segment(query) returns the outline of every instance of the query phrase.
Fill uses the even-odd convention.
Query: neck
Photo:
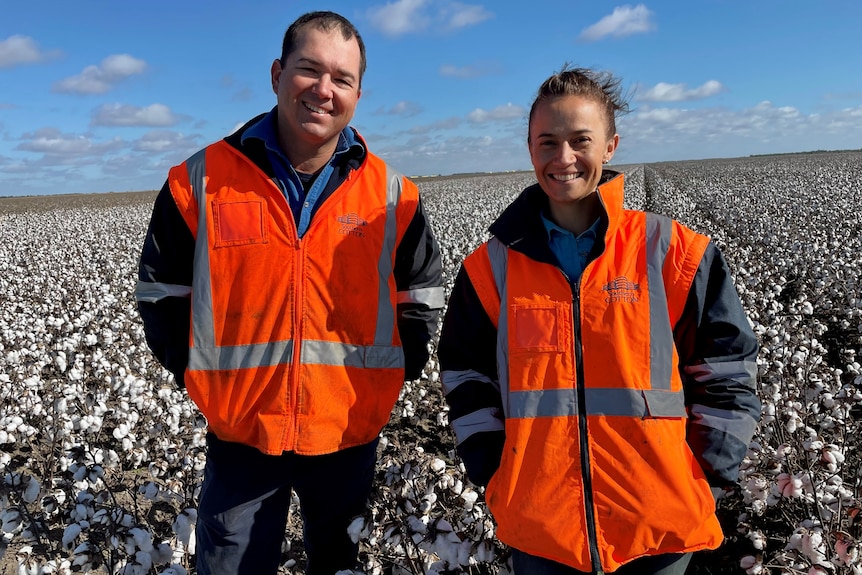
[[[551,202],[550,206],[550,218],[559,226],[577,235],[581,234],[588,229],[594,223],[601,213],[601,205],[598,193],[594,193],[574,203],[562,204]]]
[[[335,153],[337,146],[337,138],[319,147],[300,146],[297,142],[284,133],[279,133],[278,140],[281,148],[287,158],[293,166],[295,170],[305,173],[314,173],[321,169],[330,159]]]

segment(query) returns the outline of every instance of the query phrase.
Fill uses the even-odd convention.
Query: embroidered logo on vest
[[[337,221],[341,224],[339,231],[340,234],[360,237],[364,237],[363,227],[368,225],[368,222],[362,218],[355,212],[349,212],[351,213],[336,217]]]
[[[605,299],[606,303],[615,303],[622,302],[635,303],[639,301],[639,294],[640,288],[639,284],[630,281],[624,276],[619,276],[609,283],[606,284],[601,288],[608,293],[608,297]]]

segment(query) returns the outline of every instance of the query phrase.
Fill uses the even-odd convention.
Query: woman
[[[623,209],[623,175],[603,168],[618,148],[615,114],[628,110],[617,79],[607,73],[565,68],[542,84],[530,111],[527,143],[538,183],[524,190],[490,227],[493,237],[466,258],[454,285],[438,349],[444,389],[459,452],[472,482],[486,486],[486,501],[497,522],[499,539],[511,547],[516,575],[600,573],[683,574],[694,551],[716,548],[722,540],[713,497],[734,484],[761,411],[755,391],[757,341],[749,326],[724,259],[709,239],[664,216]]]

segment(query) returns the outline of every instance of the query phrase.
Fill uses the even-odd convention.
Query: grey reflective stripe
[[[444,300],[445,296],[444,287],[436,287],[420,288],[397,292],[397,304],[409,303],[413,303],[426,305],[429,309],[441,309],[444,305]]]
[[[378,368],[404,368],[404,357],[400,347],[390,345],[386,346],[361,346],[345,343],[314,340],[306,340],[301,343],[300,360],[301,364],[334,365],[342,365],[351,367]]]
[[[194,279],[192,289],[192,316],[193,348],[200,350],[212,350],[216,348],[212,301],[212,290],[209,261],[206,190],[206,149],[202,149],[186,161],[189,181],[198,207],[198,221],[194,255]],[[209,364],[214,367],[219,363]],[[220,353],[213,359],[217,360]]]
[[[289,363],[293,352],[293,341],[281,341],[263,344],[254,344],[238,346],[227,346],[207,348],[190,348],[189,353],[189,369],[202,371],[213,370],[233,370],[276,365]]]
[[[684,393],[659,390],[642,390],[623,388],[586,388],[585,393],[585,414],[590,415],[619,416],[644,418],[649,417],[667,417],[686,418],[687,413],[684,401]],[[506,417],[515,418],[558,417],[578,415],[577,389],[572,388],[511,392],[509,399],[509,410]]]
[[[464,441],[475,433],[497,431],[504,431],[505,427],[504,421],[501,417],[500,410],[496,408],[485,408],[468,414],[450,422],[450,424],[456,436],[456,441],[459,445]]]
[[[487,243],[487,251],[492,271],[500,300],[500,309],[497,324],[497,346],[496,353],[500,392],[503,400],[504,417],[509,417],[510,408],[509,403],[509,363],[507,335],[508,331],[507,279],[508,261],[508,248],[501,243],[496,237],[492,237]]]
[[[466,381],[479,381],[489,383],[495,387],[498,387],[496,383],[484,374],[474,370],[455,371],[449,370],[445,370],[441,372],[441,382],[445,394],[449,393]]]
[[[397,238],[397,225],[396,210],[401,197],[402,185],[402,176],[387,165],[386,217],[383,242],[378,259],[378,296],[377,307],[378,313],[374,341],[378,345],[391,345],[395,329],[395,311],[391,303],[389,278],[393,275],[393,264]]]
[[[750,361],[720,361],[712,362],[706,359],[704,363],[683,367],[684,373],[699,382],[710,381],[716,379],[733,379],[739,381],[755,380],[757,373],[757,366],[756,362]]]
[[[168,297],[188,297],[191,293],[191,287],[187,286],[154,282],[149,282],[138,280],[135,292],[137,301],[154,303]]]
[[[553,389],[509,392],[509,410],[507,414],[507,418],[524,418],[564,416],[573,416],[577,414],[577,390],[573,388]]]
[[[691,407],[691,415],[693,423],[719,430],[740,440],[743,444],[748,445],[756,430],[757,422],[751,415],[743,412],[717,409],[693,403]]]
[[[650,379],[652,388],[670,390],[673,366],[672,356],[673,337],[668,308],[667,298],[662,273],[665,259],[669,248],[672,222],[668,217],[646,212],[646,248],[650,335]]]
[[[293,351],[293,340],[259,344],[253,344],[238,346],[226,346],[210,348],[190,348],[189,369],[202,371],[228,369],[242,369],[291,363]],[[361,346],[325,341],[303,341],[300,358],[302,364],[333,365],[342,365],[364,368],[404,368],[403,354],[400,347]]]

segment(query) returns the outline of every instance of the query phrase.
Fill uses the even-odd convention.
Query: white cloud
[[[43,128],[33,132],[22,135],[22,142],[16,146],[16,150],[39,153],[56,158],[66,158],[66,160],[97,157],[110,152],[122,144],[122,140],[117,138],[101,143],[97,143],[89,136],[64,133],[55,128]]]
[[[99,66],[93,65],[87,66],[80,74],[63,79],[53,85],[52,91],[62,93],[93,94],[101,94],[109,91],[119,82],[131,76],[143,73],[147,67],[146,62],[126,54],[110,55],[102,61]]]
[[[633,7],[628,5],[615,8],[612,14],[606,16],[596,23],[583,30],[578,38],[585,41],[595,41],[610,36],[619,38],[635,34],[644,33],[654,30],[656,26],[652,20],[653,14],[643,3]]]
[[[169,108],[162,104],[154,104],[144,107],[116,104],[104,104],[94,110],[91,120],[91,125],[98,126],[145,126],[158,127],[175,125],[178,121],[177,116],[173,114]]]
[[[397,0],[380,6],[374,6],[366,11],[366,16],[373,27],[388,36],[395,37],[425,29],[431,27],[446,31],[455,30],[474,25],[493,17],[493,14],[480,5],[469,5],[456,2],[443,2],[435,0]]]
[[[409,118],[420,114],[423,110],[422,106],[416,102],[406,101],[400,101],[388,109],[381,107],[372,114],[377,115],[386,115],[399,116],[405,118]]]
[[[634,158],[639,162],[668,161],[672,160],[746,156],[756,154],[808,151],[815,150],[857,149],[862,146],[862,118],[853,115],[862,109],[848,109],[824,113],[804,113],[794,106],[775,106],[772,102],[764,101],[745,109],[735,110],[717,107],[697,109],[647,108],[638,110],[620,119],[618,125],[621,141],[619,153],[622,158]]]
[[[141,152],[153,156],[163,154],[170,159],[170,163],[178,163],[198,150],[201,146],[197,135],[189,135],[167,130],[155,130],[148,132],[132,143],[131,149],[136,152]]]
[[[441,11],[441,15],[445,23],[445,27],[449,29],[457,29],[478,24],[493,17],[493,14],[480,5],[467,5],[456,2],[444,7]]]
[[[413,126],[406,130],[405,133],[416,135],[417,134],[425,134],[438,131],[442,131],[455,129],[462,125],[463,123],[462,119],[457,117],[452,117],[437,121],[430,124]]]
[[[380,6],[370,8],[366,13],[372,25],[386,35],[391,36],[399,36],[415,30],[424,28],[431,20],[419,12],[427,2],[426,0],[397,0],[397,1]]]
[[[20,65],[36,63],[42,62],[59,55],[59,51],[42,52],[35,40],[27,36],[19,35],[14,35],[4,40],[0,40],[0,68],[8,68]]]
[[[702,85],[696,88],[688,89],[685,84],[672,84],[661,82],[649,89],[643,94],[637,96],[637,100],[651,102],[671,102],[697,100],[707,98],[717,94],[725,90],[724,86],[719,82],[715,80],[709,80]]]
[[[468,114],[467,119],[472,123],[482,123],[498,121],[506,121],[514,119],[523,119],[526,115],[527,111],[523,107],[507,103],[509,104],[499,106],[489,111],[478,108]]]

